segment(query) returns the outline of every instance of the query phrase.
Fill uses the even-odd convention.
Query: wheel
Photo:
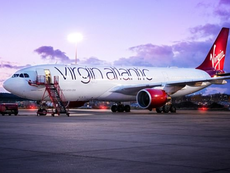
[[[130,108],[131,109],[129,105],[125,105],[124,110],[126,112],[130,112]]]
[[[170,110],[170,106],[168,105],[164,105],[163,107],[163,111],[164,113],[168,113]]]
[[[37,117],[39,115],[46,115],[47,114],[47,110],[45,109],[38,109],[37,113]]]
[[[15,111],[14,114],[16,117],[18,115],[18,111]]]
[[[47,114],[47,110],[45,109],[42,110],[42,115],[46,115]]]
[[[158,107],[157,109],[156,107],[156,112],[158,113],[162,113],[162,107]]]
[[[66,113],[66,114],[69,118],[70,113]]]
[[[171,104],[170,111],[172,113],[176,113],[176,107],[172,105]]]
[[[117,111],[120,112],[124,112],[125,108],[123,104],[121,104],[117,106]]]
[[[37,111],[37,116],[39,116],[41,112],[41,108],[40,107]]]
[[[117,105],[112,105],[111,110],[113,112],[117,112],[117,108],[118,110]]]

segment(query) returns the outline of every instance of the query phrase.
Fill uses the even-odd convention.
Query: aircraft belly
[[[120,93],[116,93],[108,92],[97,98],[97,100],[98,100],[105,101],[103,100],[109,101],[120,102],[124,101],[122,102],[127,101],[136,101],[136,96],[129,95],[125,95]]]

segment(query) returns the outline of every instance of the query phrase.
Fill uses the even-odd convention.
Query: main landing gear
[[[112,105],[111,110],[113,112],[130,112],[130,108],[131,110],[130,105],[126,105],[122,104],[118,103],[120,104],[116,104]]]
[[[172,112],[170,113],[176,113],[176,107],[174,105],[170,104],[167,104],[161,107],[156,108],[156,112],[159,113],[163,113],[161,112],[166,113]]]

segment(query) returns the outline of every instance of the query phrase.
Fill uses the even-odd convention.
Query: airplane
[[[20,70],[13,74],[11,78],[7,79],[3,84],[4,88],[13,94],[26,99],[41,101],[51,101],[58,106],[58,102],[54,102],[55,95],[59,95],[59,101],[62,95],[63,101],[68,102],[68,107],[78,107],[91,100],[106,101],[112,101],[117,103],[111,106],[111,112],[130,112],[130,105],[125,105],[121,102],[136,101],[141,108],[151,110],[155,108],[157,113],[161,113],[176,112],[176,108],[172,103],[173,98],[190,94],[203,89],[213,84],[226,84],[228,79],[230,79],[230,74],[224,71],[224,65],[229,28],[222,28],[219,34],[203,62],[197,68],[184,68],[168,67],[164,68],[158,67],[138,67],[134,66],[128,67],[101,66],[81,65],[75,65],[51,64],[31,66]],[[54,89],[59,91],[53,94],[50,91]]]

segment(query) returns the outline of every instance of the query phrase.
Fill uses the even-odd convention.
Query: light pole
[[[77,43],[78,43],[83,40],[83,35],[80,33],[73,33],[69,34],[67,38],[69,42],[74,43],[76,48],[75,51],[75,64],[77,64]]]

